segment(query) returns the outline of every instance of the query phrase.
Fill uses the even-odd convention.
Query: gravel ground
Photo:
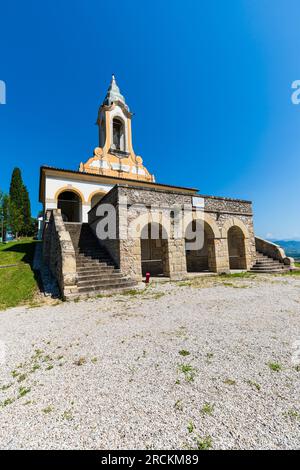
[[[5,449],[70,449],[189,449],[203,448],[226,449],[277,449],[300,448],[299,368],[292,361],[293,346],[300,337],[300,276],[241,278],[209,278],[188,282],[159,284],[133,295],[120,295],[34,308],[20,307],[0,312],[0,343],[2,355],[0,386],[0,448]]]

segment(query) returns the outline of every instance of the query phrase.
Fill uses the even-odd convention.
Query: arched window
[[[113,143],[112,147],[117,150],[125,151],[125,133],[124,124],[122,120],[118,118],[114,118],[113,121]]]
[[[64,221],[69,222],[81,222],[82,214],[82,202],[80,197],[75,192],[66,190],[60,193],[57,200],[57,207],[61,209],[62,216]]]

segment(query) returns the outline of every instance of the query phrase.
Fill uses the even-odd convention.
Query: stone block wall
[[[256,249],[260,252],[270,257],[279,261],[284,264],[293,268],[295,267],[294,260],[293,258],[289,257],[286,256],[285,252],[280,246],[273,243],[269,241],[262,239],[258,237],[255,237],[255,239]]]
[[[200,211],[193,207],[193,200],[194,194],[180,193],[157,189],[134,187],[123,184],[115,186],[89,213],[89,222],[95,233],[97,224],[101,218],[97,214],[97,207],[107,203],[111,204],[115,209],[117,229],[115,239],[100,240],[113,258],[123,273],[138,281],[142,279],[141,256],[141,244],[140,237],[142,229],[150,222],[161,224],[168,236],[167,243],[163,244],[162,260],[164,275],[174,279],[183,278],[187,272],[187,260],[185,248],[185,232],[178,238],[174,237],[174,217],[169,219],[170,223],[166,226],[166,216],[174,211],[184,208],[190,210],[190,216],[194,219],[200,218],[209,226],[210,236],[208,250],[210,254],[209,269],[216,272],[228,272],[230,268],[229,263],[228,232],[231,227],[236,227],[237,232],[240,231],[244,245],[244,269],[249,269],[255,262],[255,243],[251,202],[247,201],[199,195],[204,198],[204,210]],[[139,225],[140,232],[131,229]]]
[[[49,210],[48,219],[45,225],[43,240],[43,258],[45,262],[49,267],[53,275],[57,280],[62,296],[66,297],[77,292],[77,277],[75,252],[69,232],[65,228],[60,209]]]

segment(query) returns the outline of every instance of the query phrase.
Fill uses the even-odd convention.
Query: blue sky
[[[34,216],[40,208],[38,201],[39,166],[43,164],[73,169],[91,156],[98,143],[95,123],[98,109],[105,95],[111,76],[114,72],[120,88],[135,115],[133,121],[133,142],[136,153],[142,156],[146,165],[159,182],[197,187],[201,193],[249,199],[253,200],[255,215],[255,230],[259,236],[277,238],[300,238],[299,195],[300,169],[300,105],[296,106],[291,103],[291,83],[300,77],[300,3],[296,0],[210,0],[134,1],[32,1],[1,2],[0,46],[1,50],[0,77],[7,85],[7,105],[0,105],[0,188],[7,191],[13,166],[19,166],[29,190]]]

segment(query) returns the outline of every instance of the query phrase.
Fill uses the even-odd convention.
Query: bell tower
[[[154,175],[153,177],[143,165],[142,157],[136,155],[133,149],[132,142],[131,120],[133,115],[132,115],[123,95],[121,94],[114,75],[112,75],[111,82],[104,100],[98,111],[97,123],[99,130],[99,147],[95,148],[94,152],[94,156],[85,163],[80,164],[79,170],[85,172],[94,173],[130,179],[134,179],[148,181],[154,181]]]

